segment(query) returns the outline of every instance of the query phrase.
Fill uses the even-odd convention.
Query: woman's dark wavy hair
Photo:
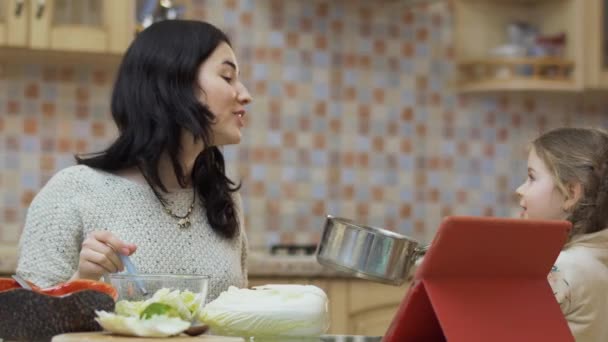
[[[104,151],[76,157],[77,163],[108,171],[115,171],[135,167],[139,169],[161,202],[167,205],[159,190],[167,191],[159,176],[158,165],[162,152],[166,151],[169,155],[180,185],[185,188],[187,181],[178,158],[180,151],[180,141],[182,130],[190,131],[196,139],[201,139],[207,148],[197,156],[192,172],[192,182],[203,205],[209,223],[215,232],[226,238],[233,238],[240,229],[234,201],[231,194],[241,188],[226,176],[223,156],[218,147],[212,146],[211,125],[216,116],[197,98],[201,90],[197,84],[198,68],[222,42],[230,45],[228,37],[219,29],[205,22],[181,20],[168,20],[155,23],[140,33],[128,49],[119,68],[111,99],[111,112],[119,131],[119,137]]]
[[[608,134],[603,130],[592,128],[558,128],[545,133],[532,142],[532,146],[537,155],[545,164],[552,174],[556,187],[566,199],[572,195],[568,189],[571,184],[578,183],[582,185],[582,196],[569,211],[568,219],[572,224],[571,238],[583,234],[593,233],[608,228]]]

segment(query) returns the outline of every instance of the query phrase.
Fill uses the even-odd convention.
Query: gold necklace
[[[166,205],[162,202],[161,202],[164,209],[167,214],[174,218],[178,220],[177,224],[180,229],[184,229],[189,228],[191,224],[190,217],[194,207],[196,195],[193,195],[193,199],[191,204],[186,214],[182,216],[175,214],[172,210],[165,206]]]

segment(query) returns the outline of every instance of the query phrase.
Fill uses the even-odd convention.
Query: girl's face
[[[253,100],[246,88],[238,79],[239,69],[233,50],[227,43],[221,43],[200,67],[198,71],[198,85],[202,90],[199,97],[202,103],[204,103],[215,116],[215,120],[212,126],[212,143],[216,146],[240,143],[241,137],[241,129],[244,125],[245,106]]]
[[[566,199],[555,185],[553,177],[542,160],[537,155],[533,148],[529,151],[528,164],[528,173],[526,181],[519,187],[517,188],[516,192],[520,197],[520,205],[522,209],[519,217],[529,219],[562,220],[567,218],[568,214],[565,207],[566,203]]]

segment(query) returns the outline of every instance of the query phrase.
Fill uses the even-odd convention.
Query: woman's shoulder
[[[83,186],[91,185],[105,176],[99,171],[86,165],[73,165],[60,170],[48,180],[47,186],[56,187],[70,188],[75,186],[79,188]]]

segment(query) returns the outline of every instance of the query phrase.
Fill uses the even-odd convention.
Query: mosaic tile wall
[[[224,148],[231,174],[242,180],[247,227],[252,248],[264,248],[275,243],[317,243],[326,212],[405,233],[426,241],[431,239],[442,216],[455,214],[512,216],[518,211],[513,191],[525,176],[525,144],[539,132],[561,125],[608,126],[607,101],[599,95],[564,94],[506,94],[458,96],[451,88],[453,65],[449,10],[444,4],[406,9],[396,1],[382,1],[383,7],[367,1],[326,0],[298,1],[243,0],[205,1],[190,0],[190,16],[215,23],[231,35],[242,70],[242,77],[255,98],[241,145]],[[116,134],[107,109],[115,69],[100,69],[93,66],[0,65],[0,248],[0,269],[10,268],[23,220],[32,197],[56,171],[73,164],[72,153],[101,150]]]

